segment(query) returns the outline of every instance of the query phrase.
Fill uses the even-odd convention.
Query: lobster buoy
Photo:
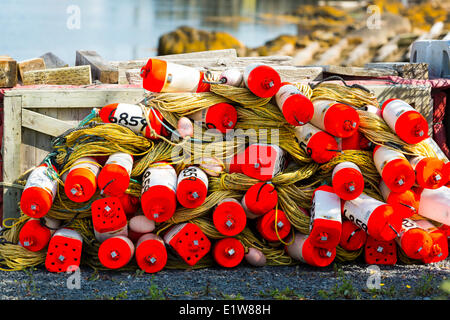
[[[403,154],[397,151],[378,145],[375,148],[373,152],[373,158],[375,166],[382,179],[390,190],[396,192],[402,192],[411,188],[415,182],[415,172],[406,158]]]
[[[441,149],[437,143],[430,137],[426,139],[425,138],[424,143],[433,149],[438,159],[444,162],[444,166],[443,173],[447,181],[450,181],[450,161],[445,154]],[[448,182],[447,185],[448,187]]]
[[[286,163],[285,151],[275,144],[265,144],[255,143],[248,146],[245,152],[247,156],[247,161],[241,165],[242,172],[249,177],[264,181],[269,180],[284,170]]]
[[[92,157],[82,157],[75,161],[72,167],[68,172],[67,176],[63,175],[65,193],[70,200],[79,203],[88,201],[95,193],[97,188],[97,177],[100,170],[100,166],[96,159]]]
[[[133,242],[125,236],[115,236],[105,240],[105,241],[100,244],[98,251],[98,257],[101,264],[105,267],[109,269],[118,269],[123,267],[129,263],[133,257],[135,248]]]
[[[266,257],[262,251],[258,249],[250,247],[247,253],[245,253],[244,257],[247,263],[251,265],[251,266],[260,267],[265,266],[267,261]]]
[[[224,238],[217,241],[214,246],[213,251],[213,256],[216,263],[223,267],[227,268],[231,268],[235,267],[241,263],[244,258],[245,253],[245,249],[242,243],[237,239],[230,237],[228,238]]]
[[[79,268],[82,251],[83,239],[77,231],[66,228],[61,228],[55,232],[49,242],[45,262],[46,269],[50,272],[66,272],[70,271],[73,272]]]
[[[295,127],[295,134],[297,139],[300,146],[311,158],[311,159],[317,163],[322,164],[327,162],[337,155],[338,149],[338,144],[336,140],[333,136],[309,123],[301,126]]]
[[[208,175],[217,177],[224,171],[225,165],[222,161],[214,157],[202,157],[201,159],[200,157],[199,167]]]
[[[140,237],[144,234],[153,232],[155,228],[155,221],[153,220],[148,219],[146,216],[142,215],[137,215],[129,219],[128,226],[128,238],[134,242],[137,242]]]
[[[367,239],[367,233],[352,222],[348,220],[342,221],[342,228],[340,240],[339,245],[345,250],[350,251],[354,251],[358,250],[363,247]]]
[[[379,187],[383,198],[385,202],[393,206],[396,214],[403,218],[408,218],[417,213],[419,207],[419,203],[417,195],[413,190],[409,189],[402,192],[394,192],[389,189],[382,180]]]
[[[204,81],[204,73],[194,68],[158,59],[151,58],[144,67],[141,68],[141,72],[140,74],[143,79],[143,88],[149,91],[158,93],[163,92],[206,92],[210,91],[210,85]]]
[[[433,241],[429,234],[423,229],[418,226],[413,220],[407,218],[403,219],[402,226],[400,233],[396,240],[398,244],[407,256],[412,259],[422,259],[428,256],[432,247]]]
[[[176,196],[179,202],[183,207],[190,208],[195,208],[200,206],[205,200],[207,195],[208,189],[208,178],[205,172],[201,169],[195,166],[189,166],[180,172],[177,179]]]
[[[397,135],[402,140],[409,144],[416,144],[428,138],[428,122],[420,113],[407,103],[405,101],[398,99],[389,99],[382,104],[382,117],[388,125]]]
[[[182,138],[184,138],[188,136],[191,137],[194,135],[194,127],[191,120],[187,117],[182,117],[178,120],[177,125],[177,129],[178,135]]]
[[[125,192],[129,185],[131,172],[133,167],[133,156],[129,154],[121,152],[118,152],[111,154],[103,167],[100,171],[98,175],[97,180],[98,186],[101,191],[101,193],[110,196],[120,196]]]
[[[43,164],[32,171],[28,178],[20,199],[20,207],[23,213],[32,218],[40,218],[46,215],[52,206],[57,191],[58,183],[57,179],[53,179],[48,171],[48,165]]]
[[[259,63],[253,63],[248,65],[244,69],[243,79],[245,85],[252,93],[261,98],[267,98],[275,96],[279,89],[281,84],[281,78],[277,71],[271,67],[267,65]]]
[[[448,213],[448,208],[450,208],[450,188],[444,186],[437,189],[431,189],[419,188],[415,189],[418,196],[419,202],[419,207],[418,214],[426,218],[442,223],[442,224],[450,226],[450,216]]]
[[[168,135],[166,130],[163,126],[163,118],[159,111],[153,108],[149,110],[148,118],[150,122],[149,125],[141,107],[135,104],[119,103],[114,103],[102,107],[99,112],[99,116],[104,123],[116,123],[125,126],[135,133],[143,136],[149,139],[158,139],[158,137],[153,135],[152,130],[159,135],[166,136]]]
[[[155,163],[155,166],[147,168],[143,175],[143,181],[141,195],[141,204],[144,215],[149,219],[158,222],[164,222],[172,217],[176,209],[177,202],[176,197],[177,175],[175,169],[170,165],[166,163]]]
[[[38,219],[31,218],[24,224],[19,233],[19,245],[30,251],[35,252],[39,251],[45,248],[48,244],[54,232],[60,225],[59,221],[51,218],[45,217],[43,223]]]
[[[162,239],[158,236],[154,234],[150,233],[149,234],[145,234],[137,241],[135,253],[135,259],[140,269],[147,273],[155,273],[161,271],[166,265],[168,256],[166,247]]]
[[[275,96],[276,104],[280,109],[284,117],[288,123],[294,126],[301,126],[310,121],[313,115],[314,111],[314,107],[310,99],[301,93],[300,89],[292,84],[284,81]]]
[[[226,133],[226,131],[234,128],[237,122],[237,112],[235,107],[230,104],[226,103],[219,103],[189,115],[190,119],[201,122],[205,124],[206,128],[211,129],[215,129],[222,133]]]
[[[341,201],[337,194],[336,194],[331,186],[324,185],[315,189],[313,193],[311,213],[309,238],[312,246],[323,248],[335,248],[339,243],[342,228],[341,211]]]
[[[441,187],[445,185],[448,181],[447,177],[445,173],[445,163],[437,158],[431,157],[416,156],[409,159],[411,165],[415,172],[416,182],[420,187],[431,189],[436,189]]]
[[[358,130],[360,122],[359,116],[357,112],[353,107],[330,100],[315,100],[313,103],[314,109],[314,113],[310,122],[318,128],[327,132],[336,137],[344,138],[352,136]]]
[[[311,241],[309,236],[298,232],[296,232],[292,242],[292,235],[288,241],[290,244],[285,247],[287,254],[292,258],[298,261],[317,267],[325,267],[331,264],[335,258],[336,254],[336,248],[329,249],[316,247],[312,245]]]
[[[247,218],[244,210],[240,203],[236,200],[232,198],[225,198],[217,204],[212,216],[214,225],[219,232],[223,235],[228,236],[234,236],[242,232],[246,225]]]
[[[239,69],[235,68],[229,68],[231,69],[227,69],[222,72],[219,78],[219,82],[220,84],[232,86],[237,87],[243,87],[244,85],[244,81],[243,74]]]
[[[341,199],[346,200],[351,200],[356,198],[363,192],[364,188],[364,178],[358,166],[352,162],[348,161],[340,163],[336,165],[332,173],[332,186],[334,191]]]
[[[358,198],[346,201],[343,206],[343,213],[346,218],[351,221],[371,236],[378,240],[388,241],[394,239],[399,232],[401,227],[402,221],[401,217],[395,214],[394,209],[391,205],[385,203],[377,200],[363,193]]]
[[[366,263],[372,265],[392,265],[396,264],[397,260],[397,243],[395,239],[387,241],[378,240],[368,235],[364,249],[364,254]]]
[[[237,152],[233,157],[229,158],[231,159],[226,159],[225,164],[225,170],[229,173],[243,173],[242,170],[242,165],[248,161],[248,155],[246,150],[245,150]]]
[[[127,218],[120,201],[118,197],[109,197],[105,198],[101,198],[93,202],[91,206],[93,228],[95,237],[100,243],[111,237],[120,235],[124,236],[128,236]]]
[[[284,238],[288,235],[291,230],[291,224],[287,218],[285,213],[280,210],[274,209],[265,214],[257,220],[257,229],[263,238],[270,242],[274,242]]]
[[[140,203],[139,198],[126,193],[124,193],[118,197],[121,203],[123,209],[128,219],[134,216],[139,209],[140,205]]]
[[[178,224],[170,228],[164,236],[164,242],[173,249],[184,262],[191,266],[195,265],[202,258],[210,251],[211,245],[210,241],[198,226],[192,223],[181,223],[183,224]]]
[[[448,248],[448,241],[447,237],[443,231],[438,228],[432,223],[426,219],[420,219],[414,221],[418,226],[429,234],[433,241],[430,251],[429,255],[427,257],[423,257],[422,260],[425,263],[431,263],[438,262],[444,260],[448,257],[449,253]]]
[[[242,207],[243,207],[247,217],[251,219],[254,219],[261,216],[275,208],[278,202],[278,197],[277,192],[273,184],[269,182],[259,182],[250,187],[246,192],[243,197],[241,201]]]

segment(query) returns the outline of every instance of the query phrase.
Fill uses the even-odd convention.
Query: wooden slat
[[[96,51],[78,50],[76,53],[76,60],[75,65],[78,66],[86,65],[90,65],[91,69],[92,79],[94,81],[98,80],[102,83],[107,83],[114,84],[118,83],[118,68],[113,66],[107,61],[102,58]]]
[[[67,130],[73,128],[73,125],[64,121],[39,113],[25,109],[22,109],[22,126],[55,137],[63,133]],[[56,109],[55,111],[55,117],[56,115]]]
[[[339,75],[351,76],[364,77],[375,77],[392,76],[399,75],[397,71],[392,69],[378,68],[370,68],[356,67],[329,65],[322,65],[323,71],[327,73]]]
[[[91,71],[89,64],[88,66],[79,66],[73,67],[59,68],[44,70],[29,71],[24,73],[22,80],[24,85],[46,84],[57,85],[87,85],[92,84]]]
[[[428,63],[420,63],[398,62],[378,62],[376,63],[367,63],[365,66],[368,68],[381,68],[393,70],[397,71],[398,75],[406,79],[415,79],[426,80],[429,78],[428,71]]]
[[[14,87],[17,83],[18,79],[17,74],[17,63],[15,60],[8,56],[0,56],[0,88],[7,88]]]

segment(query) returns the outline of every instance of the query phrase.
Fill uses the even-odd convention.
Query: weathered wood
[[[15,60],[8,56],[0,56],[0,88],[7,88],[14,87],[17,83],[17,63]]]
[[[40,56],[44,61],[45,65],[47,69],[59,68],[68,67],[69,65],[57,56],[51,52],[48,52]]]
[[[88,85],[92,84],[91,72],[90,65],[85,66],[78,66],[74,67],[58,68],[45,70],[29,71],[24,73],[22,80],[24,85],[46,84],[59,85]]]
[[[351,67],[345,66],[326,65],[322,66],[324,73],[347,76],[364,77],[380,77],[398,75],[397,71],[392,69],[378,68]]]
[[[102,83],[107,83],[114,84],[118,83],[118,68],[114,66],[104,59],[95,51],[78,50],[76,53],[76,58],[75,65],[77,66],[90,65],[91,69],[92,79],[94,81],[98,80]]]
[[[55,137],[59,135],[72,128],[73,128],[73,125],[55,118],[32,111],[23,108],[22,113],[22,126],[40,132],[47,134],[51,136]]]
[[[4,131],[2,148],[3,160],[3,182],[7,183],[3,186],[3,219],[13,217],[18,217],[20,212],[17,204],[20,200],[21,190],[15,187],[9,186],[9,184],[13,184],[19,177],[21,173],[20,168],[21,147],[22,135],[21,125],[22,107],[22,100],[20,96],[10,96],[4,100]]]
[[[368,63],[364,66],[368,68],[387,69],[398,71],[398,75],[406,79],[411,79],[428,80],[428,63],[420,63],[398,62],[378,62],[376,63]]]
[[[34,59],[30,59],[18,62],[17,67],[18,65],[18,72],[21,80],[23,81],[25,72],[40,70],[45,70],[46,66],[43,58],[32,58]]]

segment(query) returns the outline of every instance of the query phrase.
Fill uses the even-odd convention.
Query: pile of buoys
[[[326,81],[305,90],[295,82],[283,82],[276,68],[262,64],[251,64],[242,69],[230,68],[214,77],[195,68],[153,58],[141,69],[144,89],[151,92],[152,98],[136,104],[119,101],[94,110],[96,117],[60,137],[42,164],[31,171],[26,180],[20,203],[21,215],[11,227],[6,225],[0,237],[6,242],[18,246],[37,257],[25,260],[34,265],[42,264],[51,272],[65,272],[79,267],[81,263],[104,269],[138,268],[150,274],[168,268],[188,268],[214,266],[233,268],[245,263],[252,266],[307,264],[316,267],[327,267],[335,261],[359,260],[368,264],[435,263],[447,258],[450,221],[449,161],[428,135],[428,124],[422,115],[404,101],[392,98],[374,107],[374,94],[346,86],[323,90],[315,97],[315,90],[326,88]],[[234,129],[251,128],[236,145],[224,140]],[[183,105],[180,111],[168,112],[164,105],[168,98]],[[370,127],[385,128],[378,140],[367,133]],[[8,263],[7,246],[0,246],[0,264]],[[260,138],[263,131],[273,130],[269,140]],[[232,92],[219,103],[218,92]],[[191,96],[192,110],[185,103]],[[44,261],[36,254],[45,252]],[[195,129],[204,135],[198,138]],[[181,158],[176,150],[185,152]]]

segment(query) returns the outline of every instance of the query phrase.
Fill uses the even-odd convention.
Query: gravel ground
[[[126,272],[106,271],[96,272],[87,267],[81,267],[78,274],[53,274],[40,267],[18,272],[0,272],[0,299],[5,300],[135,300],[152,299],[175,300],[205,300],[209,299],[226,300],[244,299],[249,300],[335,300],[339,299],[384,300],[429,300],[442,299],[449,300],[450,296],[441,289],[441,284],[450,279],[450,259],[435,264],[421,265],[369,266],[365,264],[350,264],[335,263],[325,268],[314,268],[303,264],[295,266],[258,268],[242,266],[232,269],[213,268],[194,270],[164,270],[156,274],[144,274],[140,272]],[[369,290],[368,283],[376,287]]]

